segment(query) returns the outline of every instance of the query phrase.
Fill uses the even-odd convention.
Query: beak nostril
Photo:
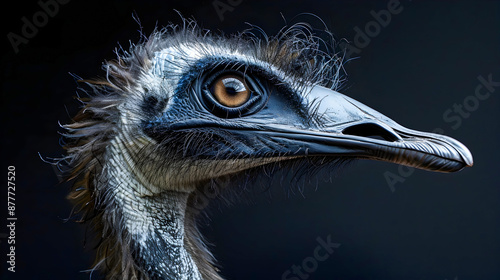
[[[362,123],[364,124],[359,124],[348,127],[341,132],[346,135],[350,135],[357,136],[366,137],[374,139],[383,140],[393,142],[399,140],[398,137],[391,132],[379,125],[374,123]]]

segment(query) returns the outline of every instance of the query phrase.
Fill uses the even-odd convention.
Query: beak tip
[[[474,163],[472,154],[468,148],[460,142],[456,141],[457,143],[455,146],[458,152],[462,158],[465,166],[463,167],[472,167]]]
[[[473,159],[471,154],[469,153],[468,157],[466,157],[465,156],[464,161],[466,165],[466,167],[472,167],[474,164]]]

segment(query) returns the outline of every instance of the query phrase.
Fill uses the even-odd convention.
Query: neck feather
[[[174,191],[164,191],[152,194],[144,194],[144,189],[151,189],[146,182],[141,181],[142,176],[131,164],[131,157],[127,155],[119,145],[111,145],[106,154],[107,159],[101,175],[97,181],[106,183],[97,186],[98,197],[102,198],[104,230],[108,229],[110,240],[107,245],[121,247],[103,251],[115,252],[113,256],[104,256],[115,263],[115,273],[126,276],[149,279],[184,279],[201,280],[202,276],[191,253],[198,251],[191,248],[192,243],[186,235],[185,225],[194,226],[194,221],[186,221],[186,210],[190,193]],[[188,215],[188,219],[193,219],[192,215]]]

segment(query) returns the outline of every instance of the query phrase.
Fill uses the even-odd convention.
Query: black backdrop
[[[437,128],[467,145],[474,155],[475,165],[458,173],[444,174],[404,169],[388,163],[360,161],[329,182],[320,181],[317,188],[309,188],[303,197],[298,195],[287,198],[278,183],[272,187],[271,193],[259,195],[253,202],[212,209],[210,225],[203,227],[203,232],[214,245],[212,251],[221,264],[222,274],[228,279],[282,279],[283,273],[312,256],[319,237],[340,244],[329,257],[308,272],[308,279],[500,279],[500,186],[498,178],[500,86],[491,87],[491,94],[481,100],[474,96],[479,76],[500,82],[500,3],[492,1],[448,2],[401,1],[402,12],[393,15],[389,24],[378,31],[372,26],[370,42],[361,48],[357,58],[344,66],[349,76],[342,91],[410,128],[431,131]],[[3,6],[2,97],[2,165],[0,253],[2,279],[88,279],[90,275],[80,272],[90,267],[92,248],[83,248],[84,227],[71,222],[65,223],[71,208],[65,197],[68,186],[60,185],[51,166],[43,163],[38,154],[49,157],[61,156],[58,121],[66,124],[79,107],[74,98],[76,86],[68,72],[88,78],[104,75],[100,68],[103,60],[114,58],[113,50],[119,43],[125,46],[139,39],[138,26],[131,16],[135,12],[141,20],[145,34],[169,22],[179,23],[180,19],[174,8],[187,17],[193,16],[205,28],[231,33],[246,28],[245,21],[260,26],[270,34],[276,33],[284,24],[283,17],[290,21],[300,13],[309,12],[319,16],[338,39],[354,40],[357,28],[364,30],[375,18],[370,12],[386,9],[388,1],[248,1],[73,1],[59,5],[59,10],[45,22],[41,15],[38,30],[15,51],[8,38],[9,31],[22,36],[23,16],[30,20],[41,8],[36,1],[20,1],[11,7]],[[16,197],[16,273],[7,272],[6,212],[7,170],[8,165],[15,165],[17,182]],[[323,26],[315,17],[302,16],[295,21],[306,20],[319,29]],[[454,104],[465,103],[464,113],[454,112]],[[213,4],[229,7],[220,17]],[[388,183],[389,174],[395,181]]]

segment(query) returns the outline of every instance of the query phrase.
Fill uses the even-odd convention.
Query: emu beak
[[[403,127],[387,117],[357,101],[335,91],[316,85],[307,96],[309,104],[317,103],[317,113],[326,121],[319,129],[305,130],[287,127],[276,127],[270,128],[273,132],[269,136],[275,141],[298,148],[297,154],[309,155],[344,156],[386,161],[432,171],[447,172],[454,172],[473,165],[473,159],[471,153],[463,144],[452,138],[437,134],[416,131]]]

